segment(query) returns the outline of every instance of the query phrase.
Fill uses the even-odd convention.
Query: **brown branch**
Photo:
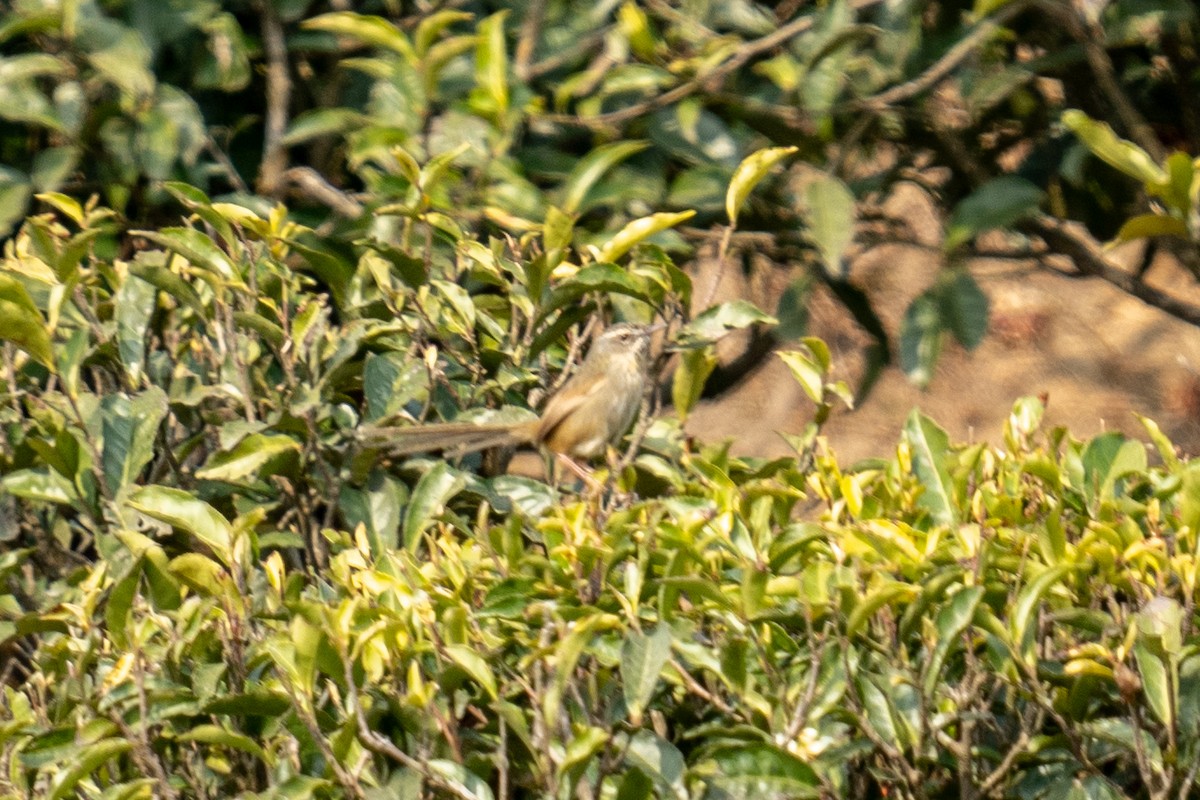
[[[812,28],[817,18],[810,15],[795,20],[758,39],[747,42],[737,49],[729,59],[681,84],[661,94],[618,110],[587,117],[570,114],[544,114],[538,119],[550,122],[594,128],[618,125],[637,118],[651,111],[668,106],[689,96],[706,87],[718,83],[750,61],[770,51]],[[879,4],[884,0],[851,0],[852,9],[858,11]]]
[[[995,14],[979,23],[969,34],[951,48],[927,70],[915,78],[873,96],[853,101],[847,104],[850,110],[881,110],[887,107],[913,98],[938,84],[951,73],[982,44],[993,35],[1008,21],[1027,8],[1027,2],[1014,2],[1004,7]]]
[[[524,18],[521,24],[514,56],[514,72],[517,78],[522,81],[528,81],[530,76],[530,68],[545,15],[546,0],[532,0],[528,4]]]
[[[1104,45],[1105,34],[1099,23],[1086,19],[1061,0],[1036,0],[1039,7],[1062,22],[1072,37],[1079,42],[1099,88],[1111,104],[1133,140],[1157,161],[1162,161],[1166,155],[1165,147],[1125,92],[1116,76],[1115,67]]]
[[[362,216],[365,207],[351,195],[335,187],[313,168],[304,166],[287,169],[281,176],[287,185],[306,197],[326,206],[342,217],[353,219]]]
[[[266,58],[266,106],[263,152],[258,181],[258,192],[268,196],[276,196],[282,187],[283,174],[287,167],[288,159],[287,151],[282,141],[287,128],[291,89],[287,57],[287,48],[283,25],[272,3],[265,0],[260,5],[263,45]]]
[[[475,795],[430,770],[425,761],[413,757],[401,750],[389,739],[372,730],[363,708],[359,701],[358,688],[354,678],[352,661],[343,652],[341,656],[346,682],[346,699],[356,721],[359,740],[367,750],[386,757],[419,774],[423,779],[439,789],[464,800],[472,800]]]
[[[1042,238],[1051,249],[1069,257],[1081,274],[1103,279],[1125,292],[1185,322],[1200,327],[1200,307],[1176,298],[1141,281],[1134,275],[1115,264],[1108,258],[1103,249],[1081,226],[1048,216],[1042,215],[1021,224],[1021,228]]]

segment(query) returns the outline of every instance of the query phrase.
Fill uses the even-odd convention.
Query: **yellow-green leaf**
[[[659,232],[675,226],[694,216],[696,211],[689,210],[681,212],[660,212],[630,222],[599,249],[597,262],[608,262],[616,260],[642,241]]]
[[[736,226],[738,213],[751,191],[767,174],[779,162],[798,151],[796,146],[760,149],[743,160],[736,169],[728,187],[726,195],[726,209],[730,224]]]

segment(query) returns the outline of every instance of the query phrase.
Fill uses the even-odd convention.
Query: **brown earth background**
[[[1099,278],[1072,277],[1069,261],[1058,271],[1030,259],[973,259],[968,266],[990,301],[989,331],[981,346],[969,352],[948,337],[931,384],[922,391],[900,371],[896,349],[902,317],[910,301],[931,285],[942,263],[942,230],[927,196],[914,186],[902,186],[884,204],[890,214],[905,219],[914,243],[880,245],[859,253],[850,263],[851,281],[868,293],[891,338],[893,363],[854,411],[837,411],[823,431],[844,465],[867,457],[892,455],[909,410],[916,406],[944,426],[953,442],[1001,441],[1004,422],[1015,400],[1026,395],[1048,395],[1045,426],[1065,425],[1080,440],[1111,429],[1147,439],[1136,412],[1154,419],[1184,453],[1200,453],[1200,334],[1194,327],[1140,301]],[[688,431],[705,441],[734,440],[734,453],[772,457],[793,452],[777,432],[799,433],[811,418],[813,406],[780,360],[770,356],[734,390],[695,409],[687,424]],[[819,289],[811,305],[810,334],[823,338],[832,349],[835,376],[855,387],[864,367],[863,348],[870,340],[831,295]],[[719,275],[718,298],[747,297],[771,311],[791,276],[782,268],[775,277],[748,279],[737,270],[708,266],[697,279],[697,296]],[[1200,305],[1200,291],[1192,277],[1168,257],[1157,256],[1146,276],[1148,284]],[[1132,244],[1115,255],[1133,264],[1141,248]],[[724,355],[737,351],[738,342],[731,337]]]

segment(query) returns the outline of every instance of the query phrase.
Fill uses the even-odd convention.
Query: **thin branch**
[[[232,187],[240,193],[247,194],[252,192],[232,162],[228,155],[218,144],[210,132],[206,130],[204,143],[206,149],[216,162]]]
[[[932,88],[949,75],[981,45],[989,39],[1008,21],[1026,9],[1028,2],[1016,2],[1005,6],[995,14],[979,23],[969,34],[951,48],[927,70],[915,78],[873,96],[853,101],[847,104],[850,110],[881,110],[894,104],[906,101]]]
[[[282,175],[282,179],[290,186],[306,197],[326,206],[342,217],[352,219],[360,217],[364,211],[364,205],[351,195],[335,187],[313,168],[306,166],[298,166],[286,170]]]
[[[346,684],[346,699],[355,717],[359,741],[370,751],[386,757],[419,774],[426,781],[438,788],[464,800],[472,800],[475,796],[464,788],[443,778],[430,770],[425,762],[409,755],[400,749],[389,739],[372,730],[363,708],[359,701],[358,689],[353,675],[353,664],[343,652],[342,659]]]
[[[287,48],[283,25],[272,3],[265,0],[259,4],[264,51],[266,58],[266,105],[263,153],[258,182],[259,193],[269,196],[276,196],[282,187],[282,178],[288,162],[287,150],[282,141],[287,128],[291,90],[291,82],[288,69]]]
[[[1148,304],[1190,324],[1200,327],[1200,307],[1176,298],[1143,282],[1111,261],[1104,252],[1103,247],[1078,225],[1047,216],[1041,215],[1022,224],[1021,228],[1042,238],[1052,250],[1068,256],[1083,275],[1100,278]]]
[[[528,4],[520,29],[514,57],[514,72],[517,78],[522,81],[528,81],[530,76],[530,70],[534,53],[541,30],[545,14],[546,0],[532,0]]]
[[[1097,86],[1111,104],[1133,140],[1157,161],[1164,160],[1167,151],[1153,130],[1122,88],[1116,74],[1114,65],[1104,45],[1105,34],[1099,23],[1087,20],[1061,0],[1036,0],[1038,6],[1063,23],[1072,37],[1081,44],[1087,61],[1096,80]]]
[[[618,125],[640,117],[651,111],[668,106],[681,100],[708,86],[718,84],[726,77],[735,72],[748,62],[770,51],[812,28],[818,19],[812,15],[796,19],[761,38],[747,42],[737,49],[729,59],[664,93],[615,111],[586,117],[569,114],[546,114],[539,118],[545,121],[594,128]],[[858,11],[880,4],[884,0],[851,0],[852,11]]]

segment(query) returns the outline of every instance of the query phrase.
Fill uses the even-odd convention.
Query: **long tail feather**
[[[532,441],[526,425],[454,423],[454,422],[404,427],[382,427],[368,426],[360,429],[358,437],[364,444],[384,450],[394,455],[409,455],[426,452],[441,451],[452,457],[497,447],[515,447]]]

